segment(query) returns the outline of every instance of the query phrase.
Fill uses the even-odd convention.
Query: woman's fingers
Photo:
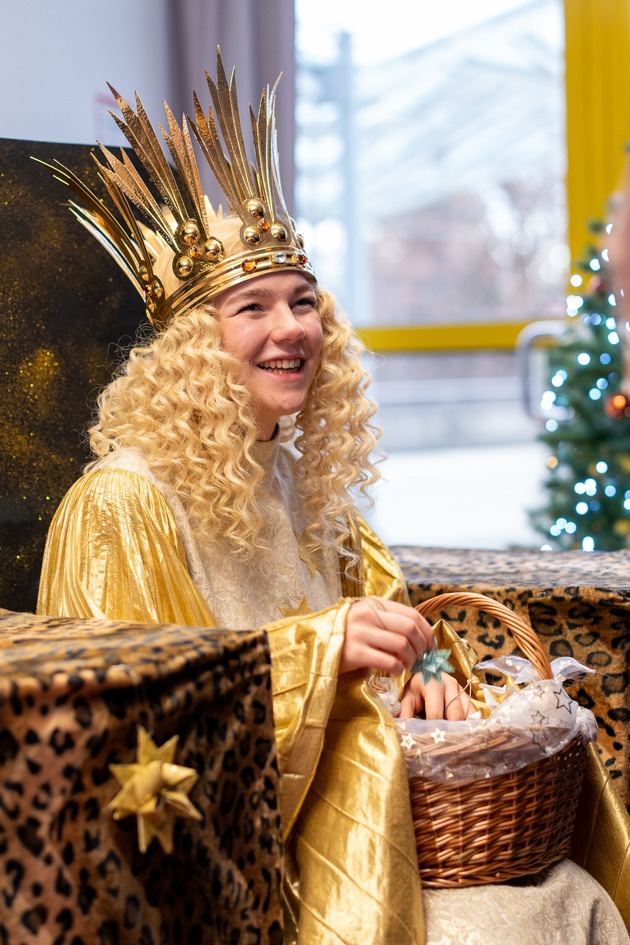
[[[470,711],[471,705],[468,695],[462,688],[454,677],[442,672],[442,679],[444,687],[444,696],[445,718],[452,721],[458,721],[466,719]]]
[[[417,653],[418,656],[427,649],[431,649],[434,644],[434,636],[432,627],[426,619],[414,609],[404,604],[375,597],[367,597],[360,603],[367,603],[376,609],[379,616],[386,621],[389,627],[399,632],[409,635],[415,639],[419,637],[422,641],[421,648]]]
[[[424,715],[427,720],[434,720],[446,718],[445,705],[445,689],[444,684],[435,679],[431,679],[424,687]]]
[[[410,669],[419,656],[434,645],[433,631],[429,624],[417,611],[405,605],[375,597],[368,597],[356,601],[349,609],[346,622],[346,631],[341,656],[339,672],[344,673],[360,669],[374,668],[394,675],[400,675],[405,668]],[[471,704],[455,678],[443,672],[440,681],[433,679],[425,684],[421,673],[416,673],[408,680],[401,702],[401,718],[411,718],[422,712],[426,719],[462,720],[467,716]]]
[[[359,668],[375,668],[398,675],[406,668],[410,669],[417,657],[433,644],[432,631],[427,621],[413,609],[404,605],[374,597],[368,597],[354,603],[348,613],[344,646],[341,659],[340,672],[346,672]]]
[[[425,687],[420,673],[415,673],[408,681],[405,687],[401,701],[400,719],[411,719],[423,711],[425,704]]]
[[[466,718],[470,708],[470,703],[468,697],[454,677],[442,672],[442,682],[434,679],[425,684],[421,673],[416,673],[411,677],[406,686],[401,702],[400,718],[412,718],[421,713],[427,719],[447,719],[451,721],[458,721]]]
[[[411,647],[410,655],[414,654],[412,661],[407,668],[411,666],[417,657],[433,646],[433,631],[426,619],[419,614],[414,609],[402,604],[373,597],[368,597],[353,606],[360,608],[362,617],[370,627],[377,631],[386,631],[388,635],[382,639],[391,641],[393,637],[395,647]]]
[[[365,652],[378,656],[380,653],[384,657],[395,661],[397,665],[396,674],[402,673],[405,667],[411,667],[416,657],[412,644],[404,636],[389,630],[375,629],[367,626],[362,633],[360,642]],[[382,670],[383,666],[375,667]],[[368,664],[367,668],[373,664]]]

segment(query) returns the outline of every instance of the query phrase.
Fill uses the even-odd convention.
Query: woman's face
[[[283,271],[259,276],[227,290],[214,303],[219,314],[223,348],[242,363],[241,380],[249,390],[257,413],[260,439],[270,440],[279,417],[298,413],[304,405],[318,367],[323,338],[320,316],[315,308],[316,292],[312,284],[298,272]]]

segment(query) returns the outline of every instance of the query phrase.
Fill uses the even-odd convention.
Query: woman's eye
[[[258,310],[259,306],[257,303],[253,302],[239,308],[238,313]]]
[[[315,306],[315,297],[308,296],[310,297],[304,297],[300,299],[295,303],[297,307],[307,307],[311,308]]]

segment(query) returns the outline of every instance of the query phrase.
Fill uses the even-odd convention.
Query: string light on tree
[[[540,439],[550,448],[545,485],[547,505],[531,514],[534,526],[545,537],[543,549],[613,550],[630,546],[630,385],[624,382],[622,335],[628,330],[625,324],[618,325],[616,300],[607,268],[607,250],[592,244],[570,279],[571,290],[567,296],[567,325],[558,345],[550,350],[548,366],[549,387],[542,396],[541,406],[548,419]],[[603,225],[594,223],[592,230],[595,236],[602,237]]]

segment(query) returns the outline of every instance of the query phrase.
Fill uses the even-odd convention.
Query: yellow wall
[[[572,260],[580,257],[589,238],[588,221],[594,219],[603,219],[610,195],[617,188],[623,173],[625,161],[625,149],[630,143],[630,0],[564,0],[566,42],[567,162],[568,240]]]

